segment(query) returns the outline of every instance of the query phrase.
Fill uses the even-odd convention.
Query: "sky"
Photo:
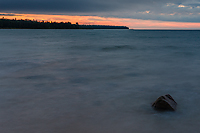
[[[32,19],[36,20],[55,21],[59,22],[62,21],[68,22],[69,21],[73,23],[78,22],[81,24],[93,24],[116,25],[122,25],[127,26],[134,29],[200,29],[200,0],[0,0],[0,17],[10,18],[11,19],[15,18],[20,19]]]

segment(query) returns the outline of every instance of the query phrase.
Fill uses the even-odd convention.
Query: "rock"
[[[170,110],[175,111],[176,109],[177,104],[173,98],[168,94],[165,94],[167,95],[161,96],[152,104],[152,108],[153,107],[157,110]]]

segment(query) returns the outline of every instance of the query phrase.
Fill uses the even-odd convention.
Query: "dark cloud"
[[[96,2],[92,0],[51,0],[28,0],[30,1],[24,0],[9,0],[3,1],[4,0],[0,1],[0,11],[20,11],[25,12],[23,11],[34,12],[55,12],[60,13],[58,12],[63,12],[67,13],[67,12],[71,13],[76,12],[85,12],[83,13],[91,12],[95,12],[108,11],[112,10],[112,6],[110,6],[107,4],[103,2]]]
[[[79,15],[93,15],[107,17],[116,17],[129,18],[140,19],[149,20],[147,19],[156,20],[172,21],[195,22],[200,22],[200,0],[167,0],[163,1],[159,0],[100,0],[43,0],[0,0],[0,12],[4,12],[31,13],[45,13],[61,14],[72,15],[70,14]]]
[[[16,14],[10,13],[12,14],[6,13],[8,14],[0,14],[0,16],[16,16]]]

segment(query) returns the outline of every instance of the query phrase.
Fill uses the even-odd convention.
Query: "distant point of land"
[[[9,19],[1,18],[0,21],[0,29],[129,29],[129,27],[123,26],[118,26],[100,25],[79,25],[78,22],[75,24],[70,23],[72,22],[61,22],[43,21],[38,21],[26,19],[24,20]]]

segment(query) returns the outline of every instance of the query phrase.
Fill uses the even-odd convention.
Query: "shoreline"
[[[102,25],[79,25],[78,22],[75,24],[70,23],[72,22],[61,22],[43,21],[34,21],[26,19],[25,20],[7,19],[2,18],[1,20],[0,18],[0,29],[129,29],[129,27],[125,26],[120,26]]]

